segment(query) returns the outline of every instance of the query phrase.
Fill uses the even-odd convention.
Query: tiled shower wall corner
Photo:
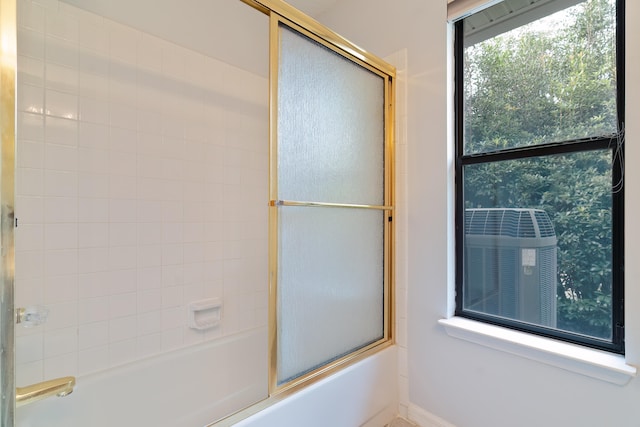
[[[395,142],[395,208],[394,217],[395,281],[395,340],[398,347],[398,393],[399,413],[404,417],[408,416],[409,397],[408,390],[407,345],[407,295],[408,291],[407,264],[408,224],[407,209],[407,141],[407,80],[408,54],[407,50],[403,49],[383,58],[396,67],[396,105]]]
[[[46,324],[16,331],[17,384],[23,385],[59,376],[89,374],[146,357],[261,326],[267,323],[268,78],[256,75],[57,1],[18,0],[18,69],[16,245],[16,307],[43,306],[50,310]],[[223,300],[222,324],[211,331],[198,331],[187,327],[187,303],[216,296]]]

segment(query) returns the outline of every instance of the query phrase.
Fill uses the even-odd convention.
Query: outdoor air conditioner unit
[[[466,210],[465,227],[465,255],[464,302],[465,309],[549,327],[556,327],[557,240],[551,220],[545,211],[537,209],[509,208],[479,208]]]

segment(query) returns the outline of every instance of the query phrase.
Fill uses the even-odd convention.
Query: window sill
[[[636,374],[636,368],[625,363],[624,356],[618,355],[533,335],[472,320],[459,317],[453,317],[449,319],[443,319],[439,322],[450,336],[516,355],[621,386],[626,385]]]

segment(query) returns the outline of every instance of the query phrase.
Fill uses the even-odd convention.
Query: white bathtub
[[[151,427],[200,427],[267,397],[266,332],[261,328],[105,371],[101,373],[78,378],[74,393],[64,398],[53,397],[17,409],[15,427]],[[381,427],[392,418],[397,410],[396,347],[390,347],[311,386],[237,424],[238,427],[354,427],[358,426]]]
[[[290,397],[236,424],[235,427],[381,427],[392,421],[398,410],[397,391],[397,351],[395,346],[384,350],[294,394]]]
[[[266,331],[264,327],[119,367],[97,374],[77,378],[77,384],[73,394],[63,398],[53,397],[16,409],[16,427],[100,427],[127,426],[181,427],[202,426],[267,397]]]

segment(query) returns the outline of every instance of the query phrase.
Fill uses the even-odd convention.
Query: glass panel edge
[[[0,114],[1,148],[0,157],[1,165],[0,190],[1,214],[0,235],[2,251],[0,270],[0,328],[0,392],[0,426],[5,427],[13,426],[15,411],[15,398],[16,394],[15,381],[14,303],[14,274],[15,268],[14,245],[15,159],[16,82],[17,58],[17,37],[16,0],[0,0]]]

